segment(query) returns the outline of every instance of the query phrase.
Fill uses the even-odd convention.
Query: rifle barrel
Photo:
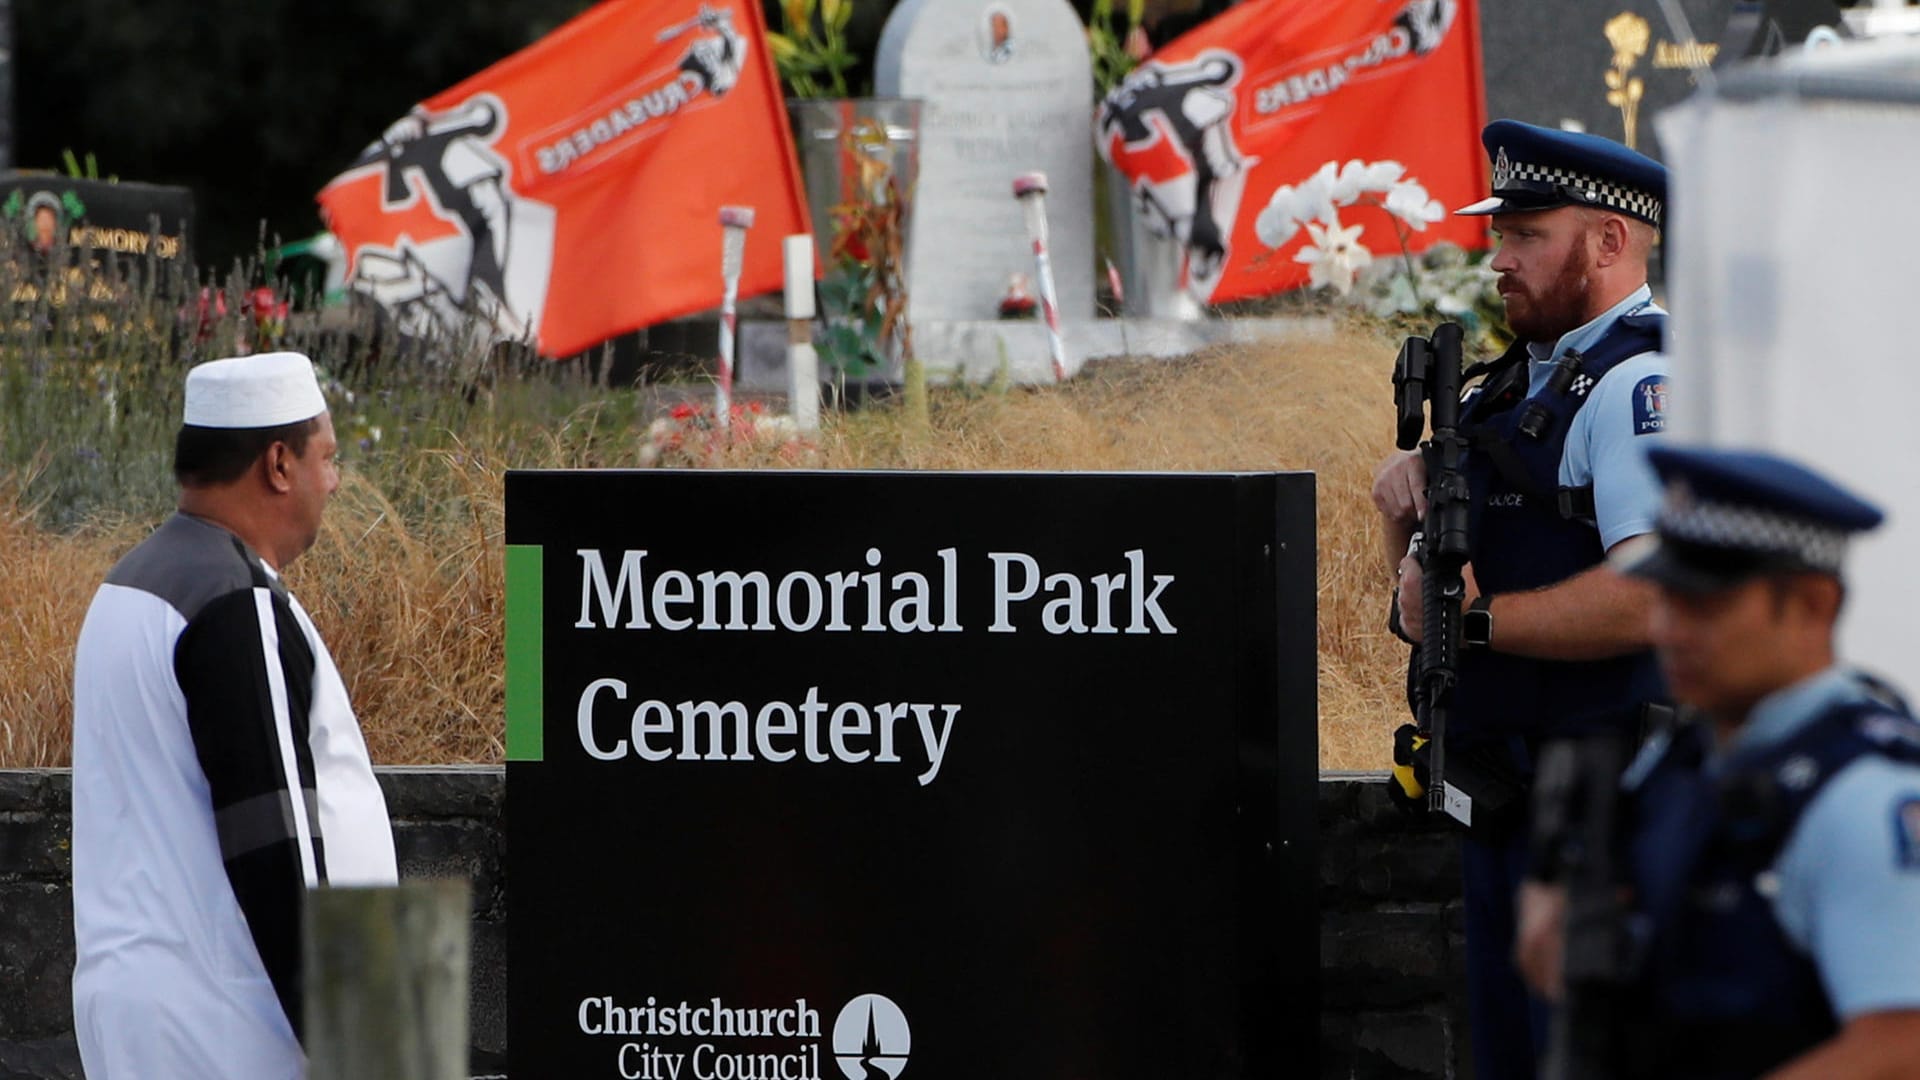
[[[1428,509],[1423,531],[1426,538],[1423,568],[1423,636],[1421,655],[1422,720],[1429,737],[1429,807],[1436,810],[1445,810],[1445,739],[1452,692],[1457,679],[1464,572],[1470,551],[1467,525],[1472,494],[1466,473],[1467,441],[1458,430],[1461,392],[1463,330],[1457,322],[1440,323],[1431,336],[1432,358],[1427,380],[1431,435],[1423,449],[1428,481]]]

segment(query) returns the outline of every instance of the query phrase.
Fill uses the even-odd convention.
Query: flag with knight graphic
[[[368,145],[356,161],[317,195],[324,217],[349,254],[348,286],[379,301],[408,333],[464,333],[476,326],[495,339],[529,340],[546,356],[569,356],[618,334],[719,305],[722,294],[719,206],[753,206],[757,227],[747,246],[739,284],[741,296],[781,287],[781,237],[810,230],[781,89],[768,56],[758,0],[605,0],[529,47],[417,105]]]
[[[1421,252],[1443,239],[1473,250],[1486,247],[1485,220],[1451,217],[1451,210],[1485,197],[1487,165],[1478,140],[1485,116],[1475,0],[1382,0],[1366,3],[1328,3],[1323,0],[1248,0],[1157,50],[1104,99],[1095,124],[1101,154],[1128,178],[1133,204],[1149,229],[1178,239],[1183,258],[1182,284],[1199,300],[1220,302],[1268,294],[1310,283],[1350,288],[1354,270],[1372,260]]]

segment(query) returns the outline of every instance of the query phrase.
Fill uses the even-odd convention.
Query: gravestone
[[[1721,66],[1767,44],[1754,41],[1756,16],[1766,22],[1765,35],[1777,39],[1774,46],[1798,44],[1813,25],[1838,23],[1838,10],[1831,0],[1767,0],[1766,4],[1731,0],[1678,0],[1691,32],[1669,24],[1659,0],[1616,0],[1574,5],[1541,3],[1536,0],[1482,0],[1480,9],[1488,115],[1556,127],[1574,127],[1621,142],[1655,158],[1663,158],[1652,124],[1655,114],[1688,98],[1700,81],[1702,68]]]
[[[1034,274],[1033,252],[1011,184],[1022,172],[1043,171],[1049,177],[1048,214],[1050,251],[1062,319],[1089,319],[1093,313],[1092,75],[1084,28],[1068,0],[903,0],[883,29],[876,66],[876,90],[881,95],[923,98],[920,163],[909,265],[912,316],[916,321],[992,319],[1013,272]]]

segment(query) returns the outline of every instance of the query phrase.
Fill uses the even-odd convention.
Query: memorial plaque
[[[192,192],[188,188],[131,182],[109,182],[42,173],[12,173],[0,177],[0,212],[20,245],[45,254],[86,251],[98,256],[174,262],[189,254],[194,207]]]
[[[1734,25],[1735,0],[1677,0],[1693,35],[1669,24],[1659,0],[1606,0],[1596,3],[1562,4],[1523,0],[1481,0],[1482,45],[1489,116],[1558,127],[1573,127],[1616,140],[1661,160],[1662,154],[1652,123],[1655,114],[1687,98],[1697,86],[1701,69],[1738,56],[1721,57],[1724,49],[1766,49],[1768,41],[1757,41],[1753,15]],[[1772,37],[1772,49],[1803,40],[1811,25],[1838,22],[1838,10],[1830,1],[1772,0],[1763,6],[1762,38]]]
[[[876,90],[880,95],[923,98],[919,175],[908,275],[914,319],[994,319],[1012,272],[1033,273],[1034,255],[1011,185],[1017,175],[1038,170],[1047,174],[1051,257],[1062,319],[1093,317],[1092,77],[1084,27],[1067,0],[903,0],[884,27],[876,64]]]
[[[1103,1080],[1314,1075],[1318,1033],[1314,495],[1311,475],[1093,475],[655,472],[510,472],[507,481],[509,1023],[512,1076],[664,1080],[1093,1077]]]

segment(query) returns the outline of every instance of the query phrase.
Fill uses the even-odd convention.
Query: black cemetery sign
[[[507,480],[509,1035],[512,1075],[696,1080],[1086,1076],[1112,1080],[1312,1074],[1318,1039],[1315,823],[1316,733],[1313,476],[1309,475],[1095,475],[641,471],[509,473]]]
[[[1576,3],[1543,3],[1538,0],[1482,0],[1480,7],[1485,84],[1489,118],[1507,117],[1552,127],[1571,126],[1621,142],[1659,159],[1662,155],[1652,123],[1658,112],[1685,99],[1697,88],[1702,69],[1798,44],[1814,25],[1837,25],[1840,15],[1832,0],[1677,0],[1687,26],[1670,26],[1660,0],[1600,0]]]

